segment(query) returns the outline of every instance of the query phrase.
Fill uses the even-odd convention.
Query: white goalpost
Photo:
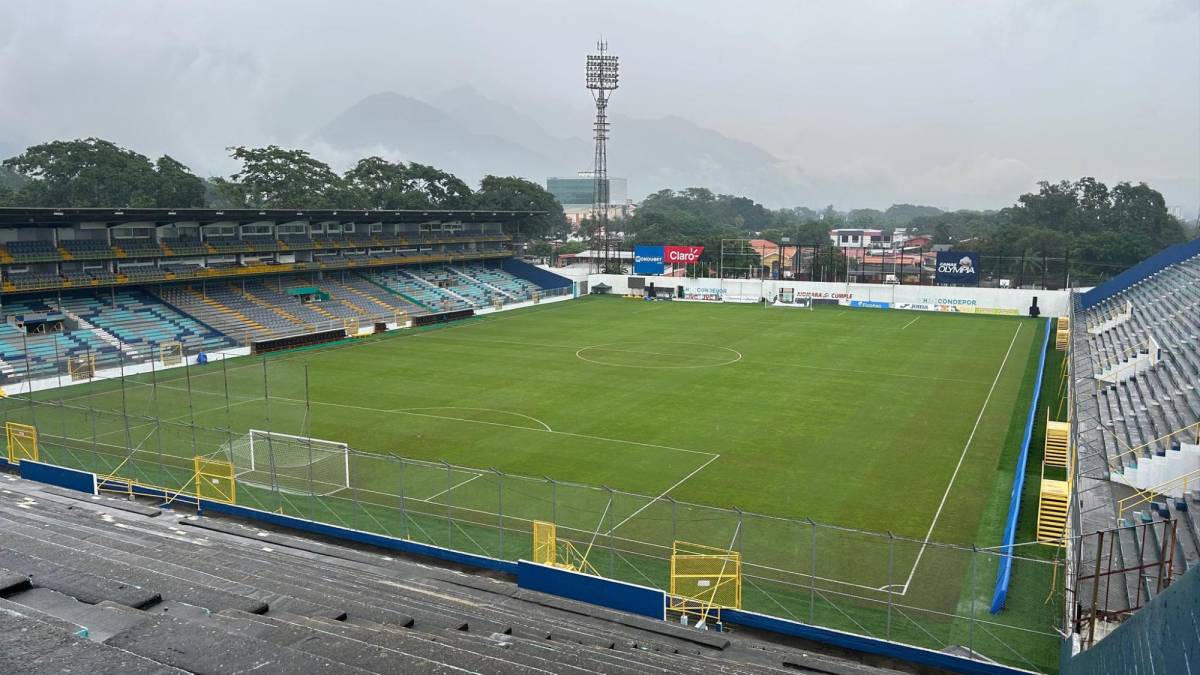
[[[226,445],[240,483],[296,494],[330,495],[350,487],[350,473],[349,446],[345,443],[283,433],[251,429],[248,433]]]
[[[812,310],[813,307],[812,298],[808,296],[802,296],[792,287],[779,287],[774,297],[770,299],[770,306],[779,307],[788,307]]]

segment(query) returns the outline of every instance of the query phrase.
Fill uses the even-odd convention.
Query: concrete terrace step
[[[38,673],[87,673],[95,675],[118,673],[125,675],[184,675],[186,671],[157,662],[117,648],[89,640],[27,615],[0,611],[0,671],[8,675],[20,675]]]
[[[246,635],[224,631],[211,626],[167,616],[151,616],[145,621],[110,638],[106,644],[199,675],[220,675],[240,672],[285,673],[359,674],[369,672],[306,652],[278,645]]]
[[[401,664],[389,665],[404,657],[411,661],[410,666],[422,669],[430,667],[431,662],[447,662],[444,646],[428,644],[439,639],[425,639],[426,645],[436,647],[425,655],[412,654],[423,647],[410,639],[402,649],[390,648],[337,634],[328,629],[328,622],[300,624],[293,621],[248,615],[243,613],[222,612],[220,617],[231,622],[230,629],[277,644],[294,648],[335,660],[341,659],[372,672],[407,672],[397,667]],[[575,669],[560,670],[561,666],[548,661],[514,658],[510,654],[497,649],[492,656],[479,651],[463,649],[453,661],[455,665],[478,672],[502,671],[507,672],[580,672]],[[454,644],[454,640],[447,639],[445,644]]]
[[[89,638],[98,641],[103,641],[115,634],[142,622],[143,618],[140,614],[106,612],[94,604],[82,602],[77,598],[46,588],[33,588],[13,595],[7,598],[11,602],[28,607],[66,622],[85,627]]]

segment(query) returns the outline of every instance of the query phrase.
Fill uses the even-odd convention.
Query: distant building
[[[830,229],[830,238],[834,246],[844,249],[873,248],[891,248],[893,235],[878,229],[846,228]]]
[[[546,179],[546,189],[563,205],[564,213],[573,230],[578,229],[582,220],[591,216],[595,186],[595,182],[589,172],[580,172],[576,178],[552,177]],[[607,182],[608,202],[611,208],[610,217],[627,217],[631,214],[633,205],[628,199],[627,182],[626,178],[616,178],[610,177]]]

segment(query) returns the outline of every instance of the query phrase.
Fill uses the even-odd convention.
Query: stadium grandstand
[[[593,273],[575,282],[522,260],[509,232],[538,212],[149,209],[0,209],[0,395],[6,450],[0,462],[0,673],[446,672],[1017,673],[1191,672],[1200,651],[1200,240],[1170,247],[1094,288],[1049,290],[769,279],[763,250],[752,263],[761,279]],[[974,264],[969,253],[950,252],[955,275]]]
[[[438,320],[449,312],[486,312],[561,294],[568,284],[556,277],[549,289],[519,275],[530,267],[512,260],[511,239],[502,228],[529,213],[114,209],[4,209],[0,214],[0,316],[0,378],[9,383],[70,375],[69,363],[98,368],[117,365],[123,356],[136,361],[152,360],[168,344],[187,355],[237,353],[239,348],[256,351],[280,344],[294,346]]]

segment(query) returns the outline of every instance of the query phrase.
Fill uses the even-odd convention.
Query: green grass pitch
[[[1044,639],[1054,610],[1038,606],[1041,596],[994,618],[986,613],[996,561],[924,542],[986,547],[998,545],[1044,324],[1024,318],[819,307],[812,311],[745,305],[629,301],[621,298],[585,298],[336,346],[242,359],[36,393],[37,406],[16,397],[5,400],[5,419],[36,423],[51,460],[162,484],[185,482],[191,455],[212,453],[254,428],[344,442],[367,454],[350,459],[351,490],[320,482],[322,498],[239,485],[239,503],[512,559],[529,556],[529,520],[554,520],[601,574],[663,586],[672,538],[742,550],[746,565],[745,605],[754,610],[935,647],[971,642],[984,654],[1025,667],[1053,662],[1053,641],[1017,658],[1006,647]],[[1049,567],[1018,567],[1014,584],[1039,584],[1036,594],[1048,592]],[[984,631],[949,617],[971,613],[990,622]],[[430,462],[400,469],[387,453]],[[812,527],[810,520],[847,529]]]

